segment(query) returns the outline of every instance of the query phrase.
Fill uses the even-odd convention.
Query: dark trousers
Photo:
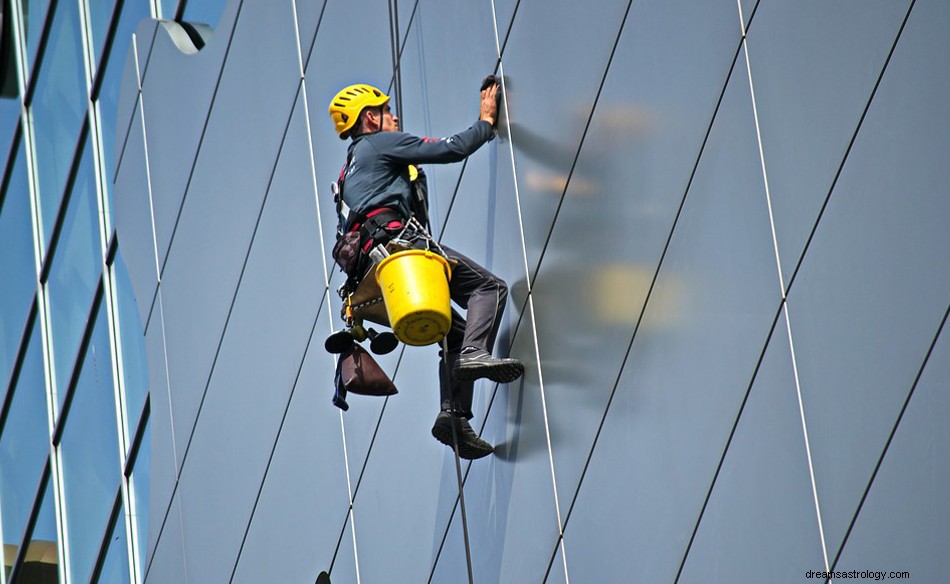
[[[443,245],[442,248],[449,259],[457,263],[453,268],[449,286],[451,299],[466,312],[465,318],[453,308],[451,328],[446,337],[448,355],[440,351],[440,393],[442,409],[454,411],[469,418],[473,418],[472,407],[474,382],[455,382],[446,367],[450,370],[463,347],[474,347],[492,352],[503,312],[507,302],[508,288],[505,282],[463,254]],[[419,241],[416,247],[425,247],[425,241]]]

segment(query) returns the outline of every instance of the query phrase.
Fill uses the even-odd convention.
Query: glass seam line
[[[651,298],[677,226],[687,199],[700,162],[720,108],[736,62],[741,52],[741,42],[736,48],[732,63],[727,74],[698,152],[678,208],[676,212],[646,295],[643,306],[619,368],[615,381],[599,424],[573,496],[565,520],[565,529],[569,522],[597,445],[612,403],[617,391],[633,346],[638,334],[639,328]]]
[[[746,65],[752,109],[756,133],[757,145],[766,199],[782,305],[785,318],[790,355],[802,429],[802,433],[819,535],[825,569],[828,571],[829,565],[827,547],[809,437],[808,428],[804,406],[791,323],[785,290],[785,285],[774,217],[760,124],[755,93],[748,46],[747,32],[744,22],[741,0],[737,0],[739,22]]]
[[[260,482],[251,510],[243,536],[235,558],[230,577],[228,582],[233,582],[252,526],[277,449],[290,409],[306,360],[319,320],[319,315],[322,305],[317,308],[317,315],[313,323],[308,340],[300,361],[291,390],[288,396],[286,404]]]
[[[238,0],[238,6],[233,25],[224,53],[208,108],[208,113],[204,120],[201,131],[182,196],[169,240],[165,248],[165,260],[161,263],[160,274],[165,270],[170,253],[190,190],[191,183],[193,179],[204,141],[217,98],[224,72],[230,56],[230,50],[240,21],[244,0]]]
[[[183,471],[191,445],[216,368],[218,358],[225,339],[236,302],[256,238],[262,215],[267,203],[278,163],[285,144],[288,131],[291,125],[294,110],[301,94],[298,90],[287,121],[285,125],[283,134],[260,206],[247,249],[221,332],[195,416],[181,459],[177,473],[179,477]],[[165,352],[166,368],[166,382],[169,387],[169,406],[171,409],[170,383],[167,364],[167,345]],[[172,492],[173,499],[178,492],[178,476]],[[162,310],[163,336],[165,332],[164,321],[164,310]],[[158,287],[160,299],[161,283]],[[170,418],[174,412],[170,410]],[[174,426],[171,430],[174,436]],[[162,538],[160,531],[158,539]],[[149,570],[152,565],[149,561]],[[163,521],[162,532],[165,522]]]
[[[896,419],[882,451],[880,455],[846,531],[840,546],[828,571],[834,571],[848,541],[862,509],[892,442],[907,409],[939,340],[950,314],[950,304],[948,304],[942,319],[920,366],[906,398]]]
[[[784,304],[780,302],[774,316],[767,336],[758,357],[750,379],[733,420],[732,425],[706,492],[703,502],[680,561],[676,576],[674,580],[674,584],[679,582],[699,530],[700,525],[712,496],[713,491],[721,473],[741,419],[744,412],[768,349],[775,333],[775,329],[783,312]]]
[[[564,524],[561,513],[554,465],[549,418],[547,408],[536,323],[536,318],[533,301],[532,284],[530,278],[530,268],[528,264],[525,236],[523,212],[518,183],[518,171],[515,163],[514,148],[514,137],[511,131],[510,118],[507,99],[502,99],[505,112],[505,118],[508,123],[508,134],[511,146],[509,150],[513,177],[513,183],[525,277],[526,281],[528,305],[528,311],[531,317],[531,333],[535,352],[539,391],[541,401],[546,443],[549,457],[548,459],[551,476],[555,511],[558,527],[558,544],[561,548],[566,582],[569,584],[566,555],[564,548],[563,537]],[[503,94],[506,89],[504,69],[504,63],[500,53],[500,42],[495,4],[492,0],[492,12],[496,49],[499,60],[498,66],[501,79],[501,87]]]
[[[787,285],[787,290],[790,290],[804,261],[805,256],[810,248],[813,239],[846,163],[869,111],[874,98],[881,83],[888,66],[905,28],[915,4],[917,0],[910,0],[910,4],[893,42],[866,104],[840,162],[819,213],[815,220]]]

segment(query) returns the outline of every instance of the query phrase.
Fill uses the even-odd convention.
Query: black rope
[[[464,497],[464,492],[459,451],[459,446],[458,431],[455,423],[454,398],[453,400],[453,411],[448,412],[452,418],[450,425],[452,429],[454,457],[458,484],[459,500],[459,506],[461,515],[469,584],[474,584],[473,572],[466,509]],[[447,337],[442,339],[442,365],[444,369],[444,383],[451,383],[450,378],[451,371],[448,364],[448,344]]]

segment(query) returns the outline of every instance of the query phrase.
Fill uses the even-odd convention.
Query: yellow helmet
[[[335,95],[330,104],[329,109],[330,116],[341,139],[346,139],[349,133],[364,108],[382,106],[391,99],[378,88],[365,84],[354,84],[345,88]]]

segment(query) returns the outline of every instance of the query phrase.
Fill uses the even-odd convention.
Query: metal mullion
[[[73,193],[73,189],[83,157],[82,152],[89,129],[88,115],[83,121],[73,153],[73,156],[63,193],[52,229],[49,244],[45,250],[45,258],[41,258],[40,271],[40,282],[47,282],[64,222]],[[40,204],[40,193],[36,192],[35,195],[37,210],[36,222],[38,227],[41,219]],[[44,238],[43,229],[38,229],[37,234],[41,242]]]
[[[101,276],[88,315],[85,329],[72,367],[62,407],[55,425],[52,437],[54,446],[59,447],[62,437],[76,389],[82,371],[82,363],[90,346],[104,293],[104,286]]]
[[[14,387],[16,386],[28,348],[31,337],[31,333],[37,317],[37,301],[34,293],[34,300],[31,306],[23,334],[21,336],[19,347],[9,379],[7,381],[7,388],[3,402],[0,405],[0,437],[2,437],[5,424],[9,414],[9,410],[12,406]]]
[[[16,581],[20,567],[25,561],[25,557],[28,546],[28,540],[32,535],[39,515],[39,511],[46,493],[47,488],[50,486],[50,460],[48,456],[46,465],[38,483],[36,496],[34,498],[30,515],[28,519],[19,543],[20,544],[9,575],[6,581],[11,582]]]
[[[98,100],[105,75],[105,71],[111,63],[109,62],[116,39],[115,36],[124,6],[125,0],[116,0],[110,19],[103,42],[102,54],[96,66],[90,87],[90,98],[93,102]]]
[[[126,549],[129,560],[126,567],[131,578],[135,573],[135,563],[134,558],[135,548],[132,534],[133,522],[126,465],[128,460],[126,454],[129,448],[129,434],[124,375],[124,366],[120,327],[121,318],[118,313],[117,292],[114,275],[114,261],[117,250],[117,240],[113,234],[107,244],[103,267],[102,285],[108,323],[111,348],[116,427],[119,447],[116,460],[120,471],[119,500],[115,505],[125,513],[123,519],[126,529]],[[100,560],[95,568],[91,582],[95,582],[107,552],[106,546],[112,542],[107,541],[119,518],[113,518],[106,533],[103,547],[100,552]],[[106,203],[104,191],[100,190],[99,201],[102,209]],[[105,231],[104,213],[100,213],[100,231]],[[114,514],[119,511],[114,508]],[[129,582],[135,582],[134,578]]]
[[[20,63],[24,77],[24,84],[23,101],[24,105],[30,104],[36,89],[38,74],[43,62],[47,49],[51,32],[52,23],[61,0],[50,0],[44,20],[35,58],[32,63],[26,63],[29,50],[24,29],[22,37],[22,58]],[[22,0],[16,0],[19,10],[15,10],[18,23],[22,25],[19,18],[22,13]]]
[[[107,523],[98,549],[98,553],[89,580],[89,584],[94,584],[98,581],[108,553],[111,536],[118,522],[119,513],[123,511],[123,488],[121,478],[117,493],[110,513],[110,517]]]
[[[132,479],[132,475],[138,462],[138,456],[144,437],[146,429],[150,421],[150,401],[147,395],[131,447],[126,459],[122,480],[126,488],[126,499],[125,503],[127,515],[126,519],[127,537],[130,553],[130,560],[131,582],[136,583],[140,582],[140,566],[144,568],[144,560],[139,553],[138,515],[136,509],[138,493]]]
[[[21,115],[14,130],[11,140],[7,158],[4,165],[2,176],[0,176],[0,205],[0,212],[2,212],[12,174],[19,148],[22,135],[22,117]]]

